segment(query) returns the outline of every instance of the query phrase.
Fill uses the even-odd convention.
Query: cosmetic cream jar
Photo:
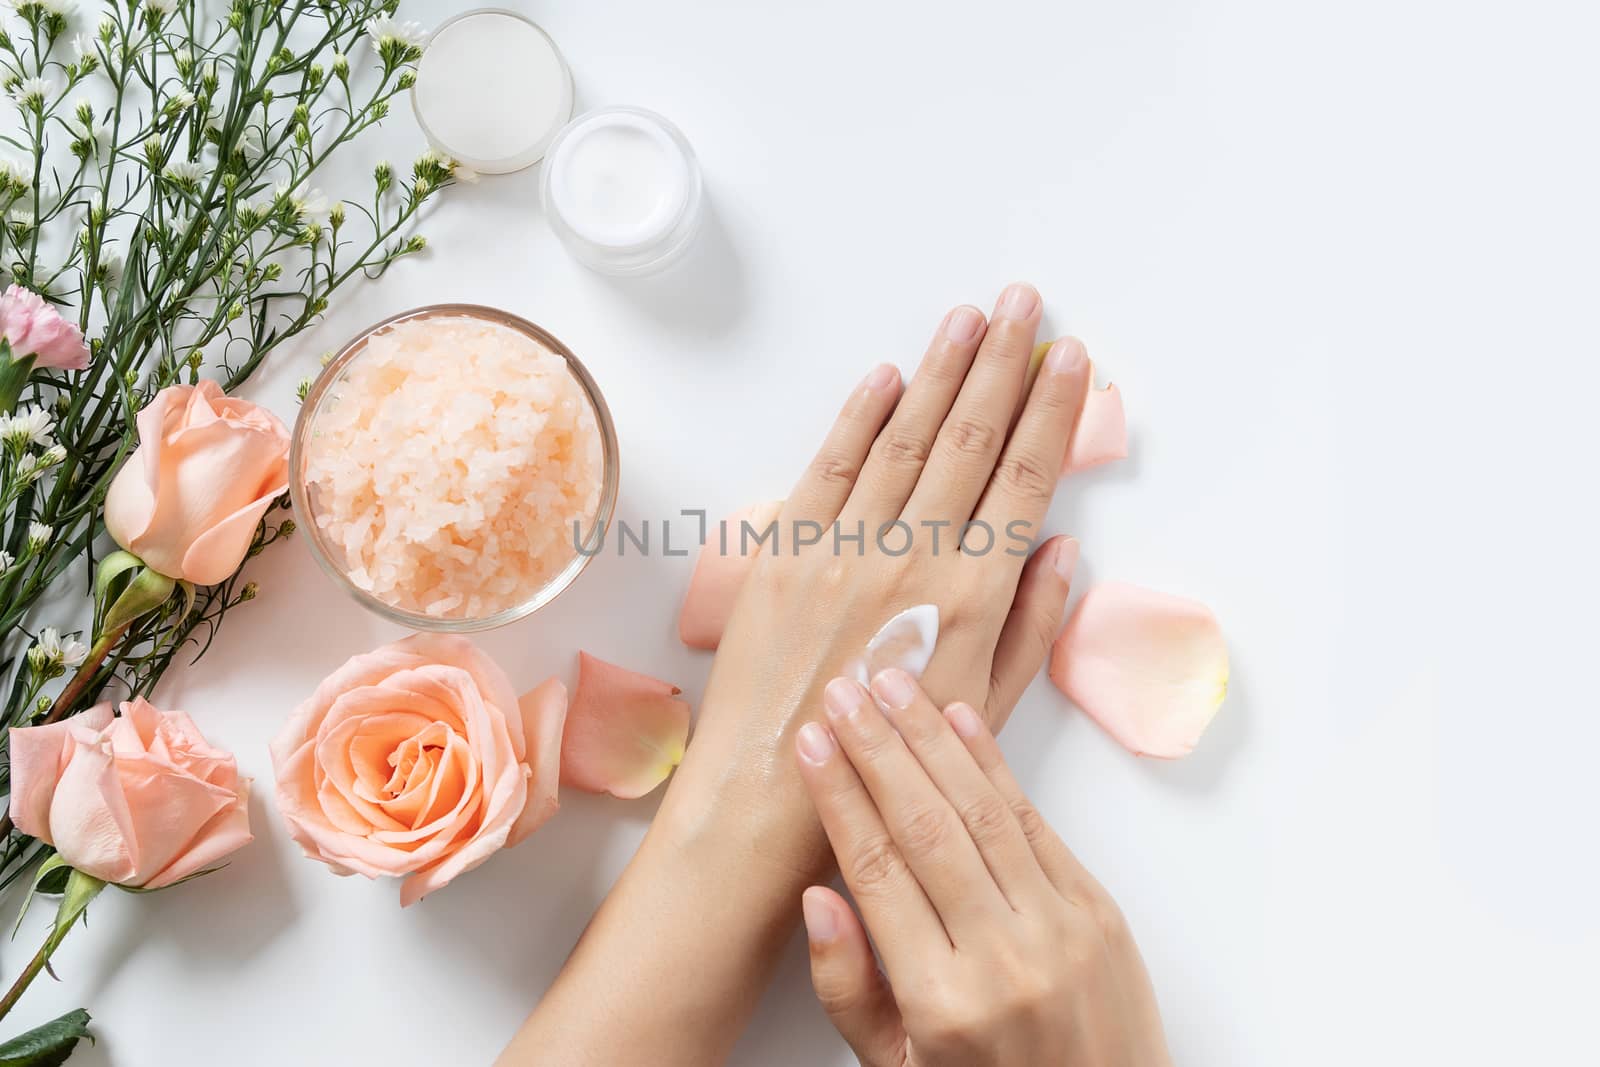
[[[684,253],[699,228],[704,201],[701,172],[689,143],[674,125],[655,112],[633,107],[613,107],[586,113],[564,127],[549,146],[541,181],[541,199],[550,224],[569,251],[591,269],[610,275],[639,275],[661,270]]]
[[[465,12],[441,24],[426,42],[410,95],[418,121],[433,148],[473,170],[491,175],[523,169],[543,158],[552,139],[571,116],[573,105],[573,83],[569,67],[554,43],[541,28],[515,12],[487,8]]]

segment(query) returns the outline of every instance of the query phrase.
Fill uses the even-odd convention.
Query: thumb
[[[900,1014],[886,980],[878,968],[865,931],[851,907],[835,890],[815,885],[803,892],[802,907],[808,937],[813,987],[828,1017],[865,1067],[881,1067],[902,1062],[906,1038]]]
[[[1077,562],[1079,543],[1071,537],[1054,537],[1037,549],[1024,567],[1013,602],[994,652],[987,716],[991,729],[997,733],[1047,658],[1062,621],[1072,573]]]

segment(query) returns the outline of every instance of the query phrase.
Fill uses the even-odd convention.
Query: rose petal
[[[626,800],[643,796],[665,780],[681,760],[686,746],[690,714],[688,703],[675,697],[682,690],[658,680],[620,668],[580,652],[579,682],[567,717],[562,747],[561,783],[589,792],[605,792]]]
[[[60,776],[75,746],[70,733],[76,726],[99,730],[110,724],[113,718],[112,705],[108,702],[99,704],[76,716],[56,723],[41,726],[12,728],[9,732],[10,766],[10,814],[17,829],[52,845],[49,826],[50,803]]]
[[[549,819],[559,807],[558,793],[561,765],[561,749],[568,708],[567,687],[553,677],[521,697],[519,702],[528,748],[527,763],[531,770],[527,801],[524,810],[512,829],[507,845],[516,845]]]
[[[1063,476],[1114,460],[1126,458],[1129,453],[1125,413],[1121,393],[1114,383],[1103,389],[1089,388],[1066,454],[1062,471]],[[1093,371],[1091,363],[1091,383]]]
[[[1189,754],[1218,709],[1227,690],[1228,655],[1220,627],[1209,609],[1196,602],[1128,584],[1111,582],[1095,586],[1086,593],[1053,647],[1049,674],[1052,682],[1119,742],[1136,754],[1172,760]]]
[[[782,501],[768,501],[735,512],[708,533],[705,545],[701,548],[680,613],[679,626],[680,638],[688,647],[713,650],[717,647],[743,584],[755,562],[761,534],[778,516]]]

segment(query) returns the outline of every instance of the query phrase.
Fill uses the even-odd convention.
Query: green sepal
[[[87,1028],[92,1016],[80,1007],[0,1045],[0,1067],[57,1067],[66,1062],[79,1040],[87,1038],[93,1044],[94,1038]]]
[[[67,883],[70,879],[71,869],[58,853],[53,852],[39,866],[24,898],[11,934],[14,939],[30,906],[35,895],[41,893],[53,895],[64,892]]]
[[[203,869],[170,883],[158,887],[132,886],[120,885],[116,886],[126,892],[137,894],[144,894],[158,892],[181,885],[193,880],[219,871],[226,867],[228,863],[222,863],[215,866]]]
[[[34,367],[36,357],[32,354],[19,358],[13,357],[9,342],[0,336],[0,414],[9,414],[13,412],[28,381]]]
[[[161,606],[171,595],[176,583],[173,579],[145,566],[138,573],[110,606],[102,623],[101,634],[112,634],[124,628],[142,616]]]
[[[97,568],[94,589],[94,599],[96,607],[103,610],[107,605],[107,593],[116,579],[131,569],[143,565],[142,560],[132,553],[125,550],[118,550],[103,558]]]

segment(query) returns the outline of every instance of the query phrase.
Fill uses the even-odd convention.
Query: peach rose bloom
[[[308,854],[341,874],[404,876],[401,901],[407,907],[505,847],[519,843],[556,811],[566,704],[565,686],[553,678],[518,700],[510,681],[497,665],[465,639],[444,635],[417,635],[346,661],[297,709],[272,747],[279,807],[293,837]]]
[[[224,394],[216,382],[204,381],[197,386],[175,385],[162,390],[136,417],[140,444],[113,480],[105,504],[106,525],[114,540],[161,574],[202,585],[221,583],[239,569],[262,517],[273,501],[287,490],[289,435],[282,422],[262,407]]]
[[[134,888],[158,889],[204,871],[252,840],[247,815],[247,779],[240,778],[234,756],[209,744],[186,713],[160,711],[141,698],[122,704],[117,718],[108,702],[55,724],[10,729],[11,816],[18,829],[51,845],[72,868],[107,882]]]

